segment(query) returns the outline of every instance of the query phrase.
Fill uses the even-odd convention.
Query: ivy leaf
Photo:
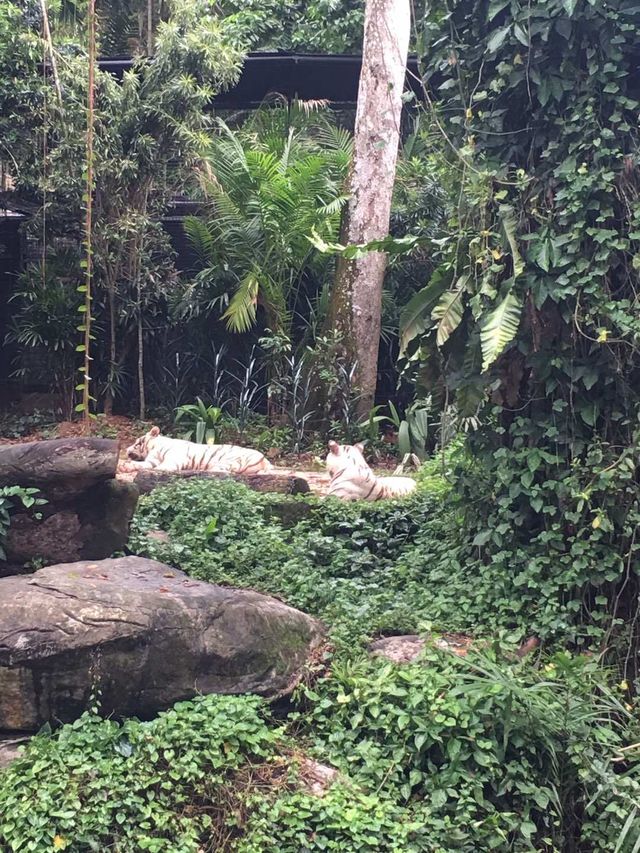
[[[496,52],[504,42],[508,35],[511,29],[511,25],[508,26],[496,31],[487,42],[487,51],[490,53]]]
[[[480,336],[483,357],[482,372],[486,371],[495,361],[503,351],[507,344],[512,341],[518,330],[522,309],[521,303],[515,294],[509,292],[493,311],[486,316],[481,325]]]
[[[494,0],[490,3],[487,16],[487,20],[490,22],[496,17],[499,12],[509,5],[510,0]]]
[[[545,239],[541,244],[536,259],[537,264],[546,272],[548,272],[550,267],[550,254],[549,241]]]

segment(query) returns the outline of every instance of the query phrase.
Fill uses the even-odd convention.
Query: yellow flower
[[[598,529],[601,525],[601,520],[600,516],[596,516],[593,520],[592,525],[593,529]]]
[[[502,256],[502,253],[500,249],[496,248],[497,249],[492,249],[491,252],[492,255],[495,260],[499,260]]]
[[[62,850],[66,849],[68,843],[66,838],[58,834],[53,837],[53,846],[54,850]]]
[[[466,119],[469,120],[471,119],[473,115],[472,110],[471,108],[467,108],[466,111],[465,116],[466,114]]]
[[[622,691],[627,691],[629,687],[628,682],[625,680],[623,680],[620,684],[619,686]]]
[[[605,343],[607,341],[609,333],[607,329],[600,329],[599,332],[598,336],[597,341],[601,343]]]

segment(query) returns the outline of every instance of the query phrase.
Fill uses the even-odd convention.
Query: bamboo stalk
[[[86,143],[86,198],[85,243],[86,251],[84,333],[84,357],[82,403],[83,419],[86,433],[90,429],[90,378],[91,303],[92,266],[92,221],[93,175],[94,112],[95,92],[96,34],[95,0],[88,0],[88,64],[87,126]]]

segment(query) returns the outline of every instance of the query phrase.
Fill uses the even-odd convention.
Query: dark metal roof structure
[[[356,104],[362,59],[361,55],[305,54],[282,52],[258,52],[247,54],[238,83],[228,91],[218,94],[212,102],[215,109],[249,109],[258,107],[269,94],[277,93],[289,99],[299,98],[305,100],[329,100],[334,107],[352,107]],[[99,67],[119,78],[132,67],[134,61],[131,57],[99,58]],[[417,58],[411,57],[408,62],[407,87],[420,97],[419,75]]]

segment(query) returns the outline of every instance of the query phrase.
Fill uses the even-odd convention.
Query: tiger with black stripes
[[[158,427],[154,425],[147,433],[135,441],[126,451],[131,466],[134,470],[147,469],[173,473],[184,472],[219,472],[237,474],[251,474],[270,471],[273,467],[263,454],[256,450],[232,445],[199,444],[189,441],[162,436]]]
[[[337,497],[343,500],[363,500],[372,501],[406,496],[416,490],[416,483],[412,478],[395,476],[380,477],[375,474],[365,460],[363,454],[364,446],[360,443],[353,445],[341,445],[334,441],[330,441],[326,464],[331,480],[327,496]]]

